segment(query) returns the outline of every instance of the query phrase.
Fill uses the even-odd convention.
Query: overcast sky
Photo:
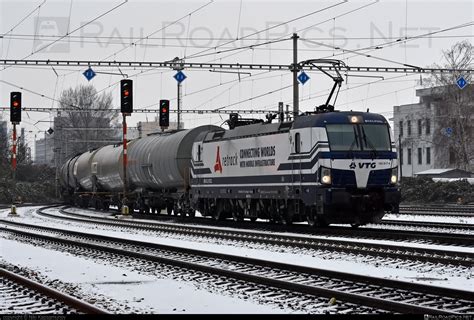
[[[178,57],[187,57],[189,62],[224,62],[235,63],[290,64],[292,60],[291,40],[264,46],[218,54],[216,52],[288,37],[296,30],[300,35],[298,59],[329,58],[342,59],[348,66],[400,66],[405,63],[422,67],[442,62],[442,51],[463,40],[472,41],[473,26],[442,32],[389,46],[383,45],[400,38],[417,36],[473,22],[473,1],[467,1],[250,1],[138,1],[130,0],[121,6],[122,1],[0,1],[1,23],[0,56],[4,59],[110,60],[125,61],[163,61]],[[252,72],[251,76],[243,71],[240,82],[237,74],[220,73],[191,69],[184,71],[188,78],[183,83],[183,109],[213,109],[228,106],[227,109],[276,109],[279,100],[292,104],[292,88],[280,89],[292,84],[291,72]],[[98,72],[106,72],[114,74],[99,74],[89,82],[82,74],[86,68],[55,68],[58,75],[50,68],[30,68],[11,67],[0,72],[0,84],[0,105],[9,106],[9,92],[20,90],[15,85],[34,92],[23,90],[23,105],[35,107],[58,107],[56,100],[64,89],[90,83],[103,92],[112,92],[117,108],[119,101],[118,83],[122,77],[117,69],[93,68]],[[387,74],[365,74],[373,77],[349,77],[342,86],[336,107],[341,110],[369,110],[391,117],[393,106],[417,102],[415,91],[418,87],[419,75]],[[176,106],[176,82],[173,76],[175,72],[166,69],[140,70],[124,68],[120,70],[134,80],[134,108],[155,108],[159,99],[171,99],[172,108]],[[332,84],[328,77],[318,72],[307,72],[311,79],[304,85],[300,85],[301,111],[310,111],[325,101]],[[34,135],[49,128],[53,115],[29,112],[23,115],[21,126],[30,131],[28,140],[32,141]],[[223,120],[217,115],[185,115],[183,117],[186,128],[204,124],[221,124]],[[363,57],[334,47],[352,50],[376,46],[382,48],[360,51],[385,60]],[[153,120],[157,114],[133,114],[129,121],[132,126],[139,121]],[[3,112],[2,117],[8,120],[9,114]],[[191,58],[201,52],[203,56]],[[60,38],[69,32],[70,36]]]

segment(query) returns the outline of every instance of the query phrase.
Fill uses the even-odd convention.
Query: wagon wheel
[[[172,203],[168,203],[166,207],[167,210],[167,214],[170,215],[172,214],[173,210],[173,203],[171,202]]]
[[[189,217],[195,217],[196,210],[195,210],[191,208],[188,210],[188,213]]]

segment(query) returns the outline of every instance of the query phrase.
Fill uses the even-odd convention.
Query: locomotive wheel
[[[195,212],[197,212],[193,209],[189,209],[188,212],[189,217],[193,217],[191,218],[195,217]]]
[[[280,204],[280,220],[281,224],[287,226],[292,224],[293,220],[294,207],[293,202],[289,201],[287,207],[283,207],[282,208],[283,204]]]
[[[307,221],[309,225],[309,226],[314,227],[318,225],[317,220],[316,213],[316,209],[313,207],[309,208],[307,208],[307,212],[306,215]]]
[[[356,229],[361,225],[357,223],[353,223],[352,225],[351,223],[351,227],[354,229]]]
[[[257,219],[257,217],[250,217],[250,221],[253,222],[255,222]]]

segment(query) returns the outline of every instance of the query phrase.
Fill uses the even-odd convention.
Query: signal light
[[[169,127],[169,114],[170,108],[169,110],[170,102],[169,100],[160,100],[160,106],[159,123],[161,127]]]
[[[120,81],[121,99],[121,112],[123,113],[127,113],[129,114],[133,112],[133,81],[129,79],[124,79]]]
[[[21,104],[22,96],[21,92],[11,92],[10,97],[10,103],[11,101],[10,108],[10,121],[13,123],[17,123],[21,122],[21,111],[22,107]]]

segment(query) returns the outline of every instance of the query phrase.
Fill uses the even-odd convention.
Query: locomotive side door
[[[292,178],[291,191],[292,196],[295,197],[301,190],[301,181],[302,177],[301,166],[301,158],[300,156],[303,143],[302,138],[302,133],[298,131],[291,133],[291,152],[293,156],[292,161],[292,169],[291,174]]]

